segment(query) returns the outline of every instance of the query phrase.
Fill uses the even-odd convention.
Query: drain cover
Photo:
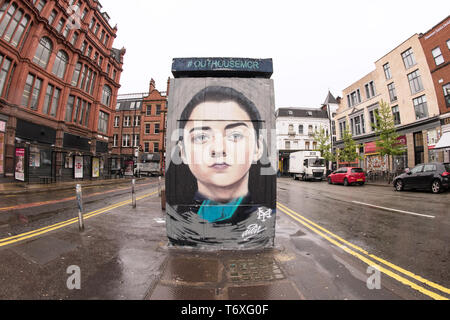
[[[285,277],[279,266],[277,264],[274,259],[270,258],[261,258],[257,259],[252,258],[248,259],[231,260],[228,264],[227,273],[230,280],[234,283],[253,282],[270,281],[281,280],[285,278]]]

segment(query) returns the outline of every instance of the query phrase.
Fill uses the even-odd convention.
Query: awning
[[[437,144],[435,145],[434,149],[439,149],[450,148],[450,132],[445,132],[442,136]]]

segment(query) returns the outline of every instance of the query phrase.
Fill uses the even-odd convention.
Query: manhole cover
[[[260,258],[258,259],[251,258],[247,259],[232,260],[228,263],[227,270],[228,277],[233,283],[254,282],[270,281],[281,280],[285,278],[284,274],[274,259],[270,258]]]

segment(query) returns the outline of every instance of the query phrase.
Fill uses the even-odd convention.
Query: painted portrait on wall
[[[167,234],[171,244],[180,246],[209,247],[221,249],[249,249],[270,247],[274,245],[276,207],[276,151],[272,145],[275,141],[271,136],[275,127],[274,114],[273,81],[269,79],[209,78],[183,78],[171,80],[168,114],[167,155],[166,186]]]

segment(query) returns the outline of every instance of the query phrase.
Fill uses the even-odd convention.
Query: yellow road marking
[[[0,247],[8,245],[15,243],[44,234],[51,231],[59,229],[64,227],[78,222],[78,218],[73,218],[68,220],[52,225],[38,229],[27,232],[19,235],[13,236],[8,238],[0,239]],[[84,214],[83,217],[85,220],[106,212],[111,211],[111,210],[131,203],[131,200],[127,200],[112,205],[107,207],[103,208]],[[155,195],[159,191],[155,191],[136,198],[136,201]]]
[[[436,300],[448,300],[448,299],[436,293],[419,286],[405,278],[394,273],[378,265],[373,261],[348,248],[348,246],[353,248],[386,265],[416,280],[426,284],[445,293],[449,293],[450,289],[444,287],[438,284],[436,284],[412,273],[384,260],[375,256],[356,246],[346,241],[338,236],[323,228],[280,203],[277,202],[279,209],[283,212],[335,245],[369,265],[377,267],[380,271],[400,282]],[[343,243],[340,243],[317,229],[322,230]]]

